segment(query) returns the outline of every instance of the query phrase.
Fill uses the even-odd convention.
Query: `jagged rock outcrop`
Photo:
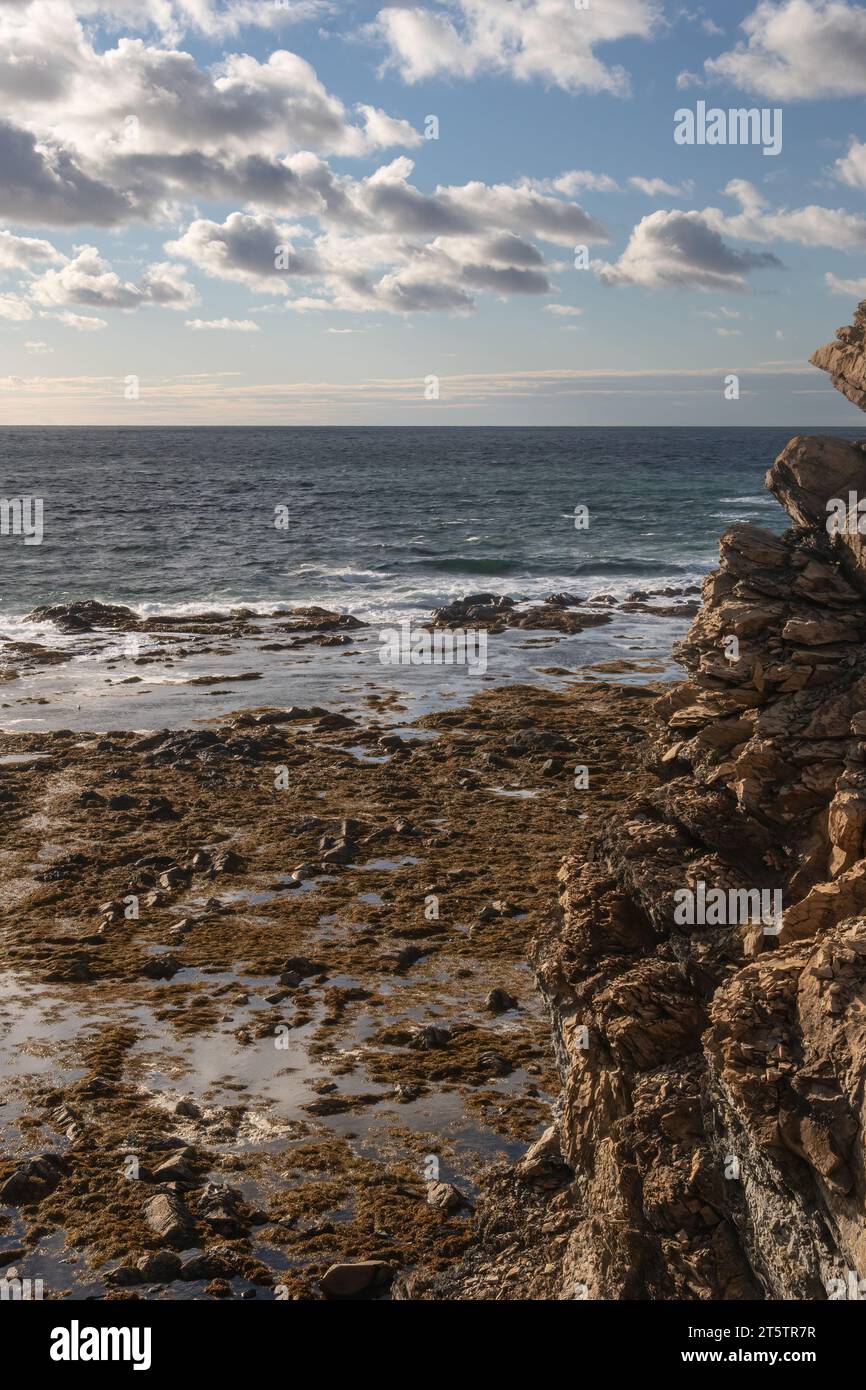
[[[818,349],[810,359],[813,364],[831,374],[834,386],[856,405],[866,410],[866,301],[862,301],[855,312],[853,325],[838,329],[835,341]]]
[[[485,1253],[468,1269],[458,1297],[497,1297],[485,1258],[496,1266],[496,1246],[507,1245],[508,1277],[522,1261],[519,1297],[706,1300],[829,1298],[834,1280],[866,1277],[866,648],[866,554],[849,491],[866,498],[866,455],[859,444],[824,437],[792,439],[765,479],[795,524],[781,537],[750,525],[732,525],[721,539],[720,568],[704,582],[702,607],[678,653],[689,677],[659,700],[662,733],[652,755],[660,780],[656,791],[628,805],[600,834],[590,861],[567,860],[561,871],[562,917],[534,945],[534,967],[552,1017],[563,1088],[555,1133],[545,1140],[565,1169],[527,1163],[499,1183],[481,1235]],[[866,302],[853,326],[814,357],[848,398],[866,408]],[[827,529],[832,500],[842,498],[848,525]],[[522,1223],[525,1235],[519,1261],[504,1234]],[[544,1232],[560,1232],[554,1266]]]

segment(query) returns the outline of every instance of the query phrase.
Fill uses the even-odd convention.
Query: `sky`
[[[858,426],[863,418],[807,361],[866,296],[866,6],[840,0],[446,0],[37,0],[0,1],[0,425],[717,425]],[[728,112],[756,111],[753,144]]]

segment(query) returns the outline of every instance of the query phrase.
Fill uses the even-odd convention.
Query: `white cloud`
[[[852,187],[860,189],[866,189],[866,143],[853,137],[846,155],[837,161],[834,167],[834,172],[837,178]]]
[[[731,216],[715,208],[705,209],[702,214],[708,224],[723,234],[754,242],[786,241],[805,246],[824,246],[841,250],[858,250],[866,247],[866,217],[839,209],[831,209],[813,204],[797,209],[773,209],[755,186],[746,180],[734,179],[726,187],[724,193],[739,202],[741,211]]]
[[[854,279],[847,279],[838,277],[831,272],[825,272],[825,282],[831,293],[848,296],[852,296],[859,299],[866,296],[866,278]]]
[[[544,306],[545,312],[561,317],[576,317],[583,314],[583,309],[571,306],[559,304],[549,304]]]
[[[704,63],[704,77],[718,79],[774,100],[796,100],[863,95],[866,91],[866,7],[845,0],[762,0],[741,25],[746,37],[732,49]]]
[[[595,263],[594,267],[603,283],[611,286],[638,285],[650,288],[679,287],[740,292],[747,288],[747,275],[751,270],[779,266],[777,258],[771,254],[737,250],[729,245],[700,212],[657,211],[644,218],[634,229],[624,252],[616,263]]]
[[[630,77],[621,65],[608,66],[596,52],[597,47],[624,38],[650,38],[661,21],[661,6],[654,0],[609,0],[578,11],[572,0],[437,0],[424,4],[384,7],[369,32],[387,44],[389,65],[398,69],[405,81],[412,83],[440,75],[469,79],[483,73],[505,73],[519,80],[540,79],[571,91],[607,92],[622,96],[630,90]]]
[[[147,304],[186,309],[196,302],[195,290],[185,280],[179,267],[166,262],[152,266],[144,272],[138,285],[121,280],[94,246],[77,247],[76,255],[58,270],[48,269],[31,283],[31,297],[38,304],[48,307],[77,305],[94,308],[136,309]]]
[[[511,295],[552,293],[546,261],[535,240],[567,245],[610,240],[606,228],[576,203],[521,185],[487,185],[480,182],[422,192],[409,181],[414,169],[412,160],[402,155],[360,181],[343,176],[335,193],[326,189],[328,202],[319,208],[319,229],[280,224],[267,212],[231,213],[222,224],[206,218],[195,219],[180,236],[165,245],[169,256],[192,263],[211,276],[243,283],[258,292],[285,294],[290,308],[301,310],[334,308],[399,313],[443,311],[462,313],[473,309],[477,293]],[[293,299],[299,280],[316,280],[316,293],[305,285]],[[325,181],[320,167],[315,172],[320,185]]]
[[[108,326],[107,321],[94,316],[80,315],[71,311],[64,311],[51,316],[64,325],[77,331],[86,332],[94,332],[103,330]]]
[[[55,350],[45,342],[40,340],[30,340],[25,342],[24,346],[27,353],[34,355],[46,355],[51,353]]]
[[[56,261],[62,259],[61,255],[47,240],[18,236],[7,230],[0,230],[0,270],[28,268],[34,262]]]
[[[102,178],[86,173],[74,155],[56,143],[52,135],[46,134],[41,144],[36,135],[0,119],[0,166],[4,174],[0,182],[0,215],[23,224],[66,226],[81,224],[96,226],[113,226],[128,218],[132,210],[130,198]]]
[[[291,192],[293,180],[282,161],[304,151],[358,158],[382,147],[417,145],[422,138],[409,122],[366,103],[351,109],[325,87],[308,61],[282,48],[261,60],[247,53],[229,53],[207,68],[190,53],[126,34],[99,51],[68,0],[31,0],[29,4],[0,6],[0,102],[6,117],[0,124],[0,215],[33,225],[117,225],[132,218],[147,219],[162,211],[161,203],[180,192],[195,196],[199,180],[206,194],[222,180]],[[187,12],[203,16],[206,4],[191,0]],[[122,11],[135,24],[135,6]]]
[[[571,197],[584,191],[605,192],[619,192],[620,188],[616,180],[608,175],[586,170],[570,170],[555,178],[545,179],[523,179],[519,181],[520,186],[535,189],[542,192],[552,192]]]
[[[245,53],[229,53],[208,69],[200,66],[193,54],[180,49],[153,47],[142,38],[120,37],[115,47],[97,51],[70,7],[59,0],[35,0],[23,14],[0,12],[0,95],[14,102],[17,122],[40,137],[59,140],[83,158],[105,162],[112,156],[155,153],[226,153],[282,156],[300,150],[356,156],[387,145],[417,143],[421,138],[409,124],[371,106],[360,106],[356,119],[337,96],[327,90],[309,61],[283,48],[270,53],[264,61]]]
[[[289,293],[288,278],[310,275],[319,266],[316,257],[307,250],[296,250],[292,240],[292,228],[279,225],[266,215],[234,212],[221,224],[208,219],[196,219],[179,238],[166,243],[166,251],[170,256],[190,261],[209,276],[244,283],[256,291]]]
[[[226,317],[216,320],[204,320],[198,319],[185,321],[185,328],[196,331],[234,331],[248,333],[260,332],[260,327],[254,320],[233,320]]]
[[[274,29],[330,15],[335,9],[333,0],[297,0],[281,5],[274,0],[75,0],[77,12],[83,16],[96,16],[111,21],[122,21],[125,26],[136,29],[154,28],[174,42],[189,30],[199,31],[211,38],[231,37],[247,27]],[[12,3],[27,4],[30,0],[12,0]]]
[[[593,243],[610,241],[610,236],[606,228],[579,205],[541,194],[530,188],[502,184],[490,185],[475,181],[465,185],[438,189],[437,194],[443,198],[448,206],[473,219],[476,225],[509,229],[560,245],[571,246],[577,241]]]
[[[631,186],[651,197],[666,196],[676,197],[686,196],[692,192],[693,186],[690,182],[680,185],[671,184],[660,178],[645,178],[641,176],[633,176],[628,180]]]
[[[17,294],[0,294],[0,317],[12,321],[22,322],[31,319],[33,315],[32,307]]]

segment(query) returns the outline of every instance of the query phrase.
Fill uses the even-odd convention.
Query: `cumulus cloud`
[[[66,0],[35,0],[23,10],[0,10],[0,97],[15,105],[17,123],[42,140],[54,140],[91,169],[106,167],[115,156],[196,153],[280,157],[302,150],[356,157],[392,145],[417,144],[421,138],[408,122],[366,104],[353,112],[321,82],[311,64],[290,50],[276,49],[263,61],[247,53],[229,53],[211,67],[202,67],[191,53],[178,48],[158,47],[139,37],[121,36],[115,46],[98,51]]]
[[[602,282],[610,286],[638,285],[650,288],[676,287],[741,292],[748,287],[747,275],[753,270],[779,266],[780,262],[772,253],[741,251],[730,246],[699,212],[657,211],[644,218],[634,229],[624,252],[616,263],[598,263],[595,268]]]
[[[62,256],[51,243],[46,240],[15,235],[10,230],[0,230],[0,271],[27,268],[34,263],[61,260]]]
[[[76,305],[94,308],[131,310],[150,304],[185,310],[197,301],[195,290],[185,280],[179,267],[168,262],[153,266],[144,272],[139,284],[121,280],[94,246],[77,247],[77,254],[58,270],[50,269],[34,280],[31,287],[31,296],[35,303],[48,307],[69,307]]]
[[[319,267],[316,255],[307,249],[296,249],[292,239],[292,228],[279,225],[266,215],[234,212],[222,224],[203,218],[194,220],[181,237],[167,243],[165,249],[170,256],[191,262],[209,276],[244,283],[255,290],[288,292],[287,277],[309,276]]]
[[[487,185],[480,182],[423,192],[409,182],[415,165],[403,155],[359,181],[343,175],[338,181],[310,155],[291,169],[304,191],[298,198],[315,198],[318,228],[280,224],[266,211],[233,212],[222,223],[197,217],[180,236],[165,244],[168,256],[195,264],[209,276],[243,283],[259,293],[276,291],[287,296],[293,309],[335,308],[396,313],[470,311],[479,292],[502,296],[552,294],[546,262],[537,240],[566,245],[609,241],[607,229],[578,204],[526,185]]]
[[[773,100],[796,100],[859,95],[866,93],[866,7],[845,0],[762,0],[741,25],[746,37],[732,49],[704,63],[704,77],[721,80]]]
[[[130,212],[130,201],[108,183],[85,172],[68,151],[48,143],[39,145],[33,133],[18,128],[7,121],[0,121],[0,215],[21,224],[57,226],[89,225],[94,226],[113,226],[125,220]]]
[[[490,185],[475,181],[464,185],[436,190],[450,207],[473,219],[477,226],[507,227],[552,243],[569,246],[577,241],[589,243],[609,242],[611,236],[604,225],[577,204],[541,194],[531,188],[501,184]]]
[[[612,0],[580,10],[570,0],[443,0],[382,8],[368,32],[387,46],[387,64],[396,68],[408,83],[422,81],[443,73],[453,78],[469,79],[484,73],[504,73],[520,80],[540,79],[568,90],[627,94],[631,87],[628,72],[620,65],[609,66],[596,51],[598,47],[625,38],[650,38],[661,21],[661,6],[654,0]]]
[[[854,137],[851,141],[847,154],[835,163],[834,172],[837,178],[852,187],[860,189],[866,189],[866,142],[861,141]]]
[[[333,155],[359,157],[387,147],[417,145],[422,138],[409,122],[367,103],[351,109],[325,87],[308,61],[283,48],[261,60],[246,53],[230,53],[207,68],[188,52],[125,34],[100,51],[68,0],[31,0],[23,5],[0,5],[0,102],[15,118],[0,120],[0,215],[28,225],[108,226],[165,215],[169,201],[200,196],[260,198],[269,206],[289,208],[295,200],[315,204],[316,189],[291,167],[291,156]],[[188,13],[204,15],[205,4],[190,0]],[[127,19],[135,26],[135,7],[130,5]]]
[[[732,215],[715,208],[704,209],[703,216],[708,224],[724,235],[755,242],[786,241],[806,246],[824,246],[841,250],[858,250],[866,247],[866,217],[839,209],[833,209],[814,204],[797,209],[774,209],[756,187],[746,180],[736,179],[727,184],[724,193],[740,203],[740,212]]]

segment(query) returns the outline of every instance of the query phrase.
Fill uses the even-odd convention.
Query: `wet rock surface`
[[[517,1161],[548,1125],[557,1082],[548,1024],[526,963],[529,942],[549,913],[564,842],[583,855],[595,830],[637,780],[649,790],[657,779],[636,766],[636,745],[655,727],[650,700],[641,700],[623,730],[621,687],[586,681],[561,694],[530,687],[487,688],[468,704],[393,730],[381,697],[348,730],[325,710],[255,709],[187,731],[4,735],[3,752],[46,758],[0,766],[2,953],[0,984],[0,1115],[5,1138],[0,1163],[0,1253],[14,1251],[23,1275],[38,1260],[47,1298],[401,1298],[404,1270],[454,1268],[474,1243],[478,1185],[496,1163]],[[564,768],[557,778],[543,772],[554,745]],[[577,762],[590,769],[590,790],[573,786]]]
[[[612,623],[617,612],[644,612],[658,616],[691,617],[697,610],[697,605],[687,599],[686,591],[679,591],[680,604],[650,602],[650,594],[634,593],[621,600],[611,595],[598,595],[585,600],[575,594],[564,592],[553,593],[542,602],[523,606],[510,596],[492,593],[470,594],[433,611],[432,626],[451,629],[482,628],[492,635],[510,629],[518,629],[555,632],[571,635]]]

